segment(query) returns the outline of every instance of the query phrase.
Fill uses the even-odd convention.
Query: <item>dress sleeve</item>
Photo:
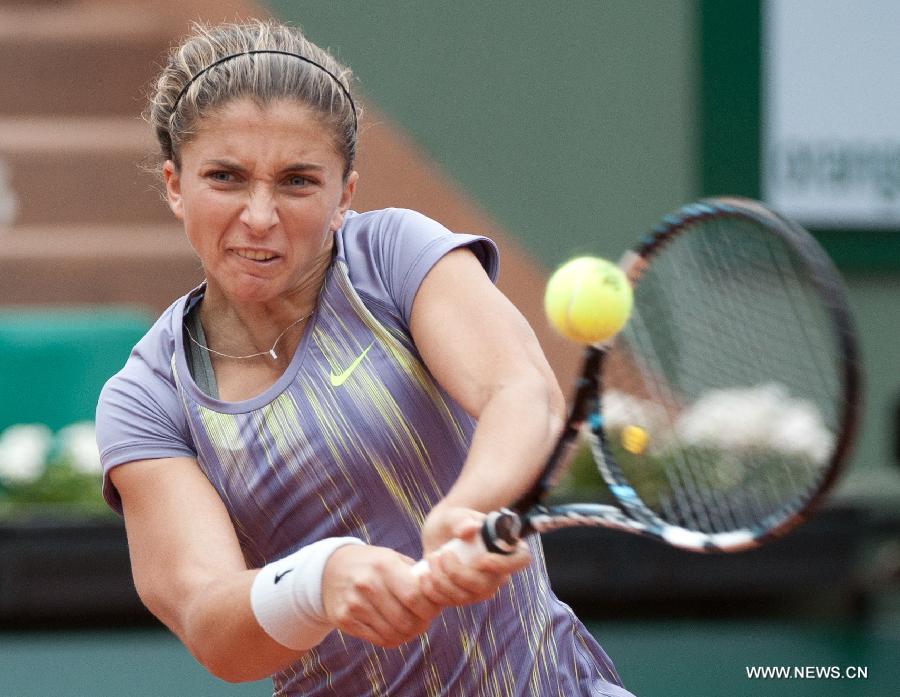
[[[96,435],[104,475],[103,495],[109,505],[117,512],[122,513],[121,500],[110,480],[109,473],[114,467],[136,460],[184,456],[196,457],[196,452],[172,376],[170,364],[155,365],[141,349],[149,337],[145,337],[134,351],[123,369],[108,381],[101,392],[96,413]]]
[[[412,210],[402,209],[386,209],[378,212],[358,215],[351,220],[344,238],[345,251],[351,276],[355,287],[379,301],[394,307],[402,320],[408,326],[414,299],[422,280],[441,257],[455,249],[467,246],[476,256],[493,282],[497,280],[499,269],[498,250],[493,241],[483,236],[452,232],[438,222]]]

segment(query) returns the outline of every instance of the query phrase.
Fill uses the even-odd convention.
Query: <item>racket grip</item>
[[[456,538],[445,543],[440,547],[439,552],[452,552],[465,564],[470,565],[483,555],[491,553],[510,554],[515,550],[521,529],[521,520],[517,514],[507,509],[489,513],[486,518],[480,535],[470,541],[466,541]],[[423,558],[410,568],[414,576],[421,577],[429,571],[429,565],[427,560]]]

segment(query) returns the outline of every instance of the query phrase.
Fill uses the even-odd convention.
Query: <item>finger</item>
[[[462,562],[451,552],[441,552],[428,559],[432,571],[430,575],[434,590],[446,603],[448,601],[455,605],[466,604],[489,598],[505,578],[483,572]]]
[[[439,614],[446,605],[440,598],[431,598],[421,583],[419,578],[413,578],[413,583],[401,589],[395,590],[395,595],[398,601],[405,610],[419,621],[428,624]]]
[[[453,538],[462,536],[466,538],[480,528],[485,517],[483,513],[469,509],[444,506],[439,504],[429,513],[422,530],[422,539],[424,551],[429,553],[439,548],[444,543]]]
[[[410,613],[396,613],[389,609],[385,611],[382,598],[382,605],[378,606],[365,602],[352,603],[348,605],[346,614],[341,617],[337,628],[361,638],[384,647],[397,646],[417,636],[427,629],[428,624]]]
[[[406,608],[395,593],[396,579],[401,572],[405,578],[410,576],[405,563],[399,562],[391,556],[385,556],[366,569],[358,572],[343,595],[341,603],[336,612],[338,626],[359,629],[354,623],[361,623],[369,627],[378,636],[380,644],[391,643],[400,643],[424,631],[431,616],[420,617]]]
[[[361,593],[355,591],[345,597],[340,606],[335,610],[334,619],[336,626],[341,630],[367,640],[376,640],[381,643],[389,639],[394,631],[393,626],[372,603],[367,597]]]
[[[451,607],[466,604],[466,601],[456,593],[449,594],[443,590],[447,584],[445,581],[439,585],[437,579],[441,573],[436,566],[436,561],[429,555],[429,570],[424,574],[418,578],[419,586],[423,595],[432,603],[441,607]]]
[[[443,609],[443,605],[433,602],[424,594],[418,578],[411,575],[410,570],[416,563],[414,559],[401,555],[397,555],[404,563],[406,567],[392,568],[386,578],[390,592],[404,610],[414,616],[419,620],[428,623]]]
[[[360,621],[354,621],[351,625],[346,628],[340,628],[343,632],[351,635],[375,645],[386,648],[395,648],[417,637],[421,632],[408,635],[394,631],[385,632],[383,628],[379,629]]]
[[[381,633],[371,626],[363,621],[352,618],[336,627],[342,632],[376,645],[384,646],[387,640]]]
[[[531,555],[529,547],[525,542],[520,540],[514,550],[511,554],[488,554],[481,557],[472,565],[479,570],[489,573],[508,576],[528,566],[531,560]]]
[[[404,633],[411,635],[423,632],[434,618],[443,609],[444,605],[431,601],[423,592],[419,580],[410,573],[410,568],[416,563],[413,559],[400,555],[395,555],[389,564],[385,566],[382,578],[384,582],[386,595],[379,609],[385,618]],[[398,559],[401,563],[395,563]]]
[[[468,541],[472,540],[479,534],[484,523],[484,516],[477,516],[473,513],[470,517],[461,518],[454,522],[451,528],[452,536],[461,539]]]
[[[434,598],[446,602],[457,604],[465,604],[492,597],[500,587],[508,581],[510,576],[528,565],[531,559],[529,548],[526,543],[520,541],[513,553],[508,555],[494,554],[485,554],[473,562],[462,562],[450,551],[441,552],[434,562],[434,568],[439,572],[432,576]]]
[[[427,627],[430,620],[438,610],[430,614],[423,610],[420,615],[408,608],[389,585],[373,591],[366,590],[364,596],[369,602],[369,616],[373,625],[385,636],[404,641],[423,632]]]

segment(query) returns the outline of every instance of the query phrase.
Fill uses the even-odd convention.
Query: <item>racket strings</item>
[[[667,481],[669,491],[674,495],[674,501],[665,501],[669,510],[678,510],[677,518],[693,529],[714,529],[715,508],[708,503],[713,493],[678,451],[673,451],[673,466],[665,468],[662,473]],[[652,404],[663,405],[649,421],[655,421],[651,428],[673,430],[675,426],[672,414],[676,412],[679,401],[670,384],[660,378],[666,374],[660,354],[653,345],[654,335],[641,312],[632,314],[629,333],[648,348],[640,354],[640,359],[647,364],[636,371],[642,382],[640,392],[648,394]]]
[[[711,257],[708,268],[718,272],[714,287],[732,287],[734,292],[719,293],[716,297],[723,301],[724,317],[734,318],[734,326],[741,327],[740,336],[740,346],[719,346],[719,354],[743,357],[741,361],[726,367],[724,371],[736,385],[754,385],[771,370],[771,358],[766,351],[785,343],[785,334],[777,329],[784,323],[791,327],[808,325],[808,317],[796,317],[798,309],[806,303],[792,303],[791,310],[783,317],[778,311],[788,306],[785,300],[796,287],[797,274],[795,269],[786,270],[791,261],[786,258],[784,245],[772,235],[762,236],[748,225],[737,229],[746,248],[732,247],[728,252],[736,263],[728,264],[721,257],[721,246],[717,247],[714,242],[735,229],[720,221],[712,234],[698,237]],[[756,476],[750,486],[744,476],[741,488],[727,492],[726,500],[729,509],[739,512],[743,528],[754,525],[782,506],[786,494],[783,484],[765,475],[773,470],[766,467],[752,467],[753,463],[744,463],[745,468],[764,476]],[[787,490],[792,498],[799,489],[796,481],[791,481],[791,467],[785,466],[780,469],[789,479]],[[756,344],[748,352],[746,331],[747,327],[760,329],[753,338]],[[717,465],[716,458],[707,457],[704,464],[709,472]],[[796,385],[796,377],[782,379]],[[778,351],[783,357],[789,354],[782,348]],[[770,318],[758,316],[760,309]],[[720,324],[723,329],[732,325]]]
[[[699,505],[709,494],[708,490],[704,492],[702,483],[696,479],[694,474],[679,453],[674,452],[675,466],[666,468],[663,473],[671,491],[677,497],[677,507],[683,514],[692,527],[699,529],[711,529],[710,506]],[[643,387],[651,396],[653,403],[659,405],[678,405],[678,400],[670,385],[659,378],[665,374],[660,355],[653,346],[653,335],[646,324],[642,312],[633,313],[630,323],[630,331],[646,345],[647,349],[641,355],[641,359],[647,363],[649,369],[641,369],[639,373],[645,380]],[[656,425],[674,430],[674,422],[671,416],[673,409],[662,408],[656,418],[664,422]]]
[[[726,256],[711,242],[717,238],[710,234],[693,239],[698,245],[683,245],[689,263],[685,263],[687,284],[685,296],[703,298],[699,317],[718,318],[718,314],[737,319],[733,325],[721,321],[702,323],[703,327],[711,332],[700,345],[704,350],[693,368],[700,379],[693,379],[693,384],[684,386],[687,391],[702,393],[720,384],[747,384],[761,367],[757,362],[736,362],[720,367],[718,373],[710,370],[719,366],[718,356],[734,356],[745,344],[742,328],[750,325],[753,319],[745,314],[746,304],[735,300],[730,293],[723,293],[716,299],[709,291],[711,287],[727,287],[732,284],[744,261],[732,251]],[[683,458],[694,465],[695,476],[704,478],[712,494],[698,504],[716,509],[719,525],[708,531],[715,532],[745,527],[752,517],[746,515],[747,509],[713,476],[716,472],[713,453],[700,452],[695,458]],[[709,306],[713,300],[723,300],[723,311]],[[718,228],[714,234],[722,234]],[[690,326],[698,324],[696,320]]]
[[[824,423],[836,429],[837,414],[830,407],[836,403],[834,397],[840,390],[837,379],[827,380],[837,377],[837,358],[833,355],[827,360],[822,349],[833,343],[828,320],[823,311],[815,289],[810,287],[808,276],[797,264],[797,259],[787,253],[789,249],[777,238],[769,236],[763,238],[767,255],[763,262],[773,277],[770,281],[771,287],[782,291],[779,303],[770,303],[774,307],[786,307],[784,320],[793,332],[788,338],[791,346],[804,346],[810,349],[801,354],[788,348],[780,353],[784,357],[793,356],[798,360],[787,364],[793,368],[790,381],[785,380],[797,394],[806,391]],[[825,469],[818,465],[815,458],[805,459],[800,458],[789,463],[783,459],[784,466],[780,471],[784,476],[783,486],[795,496],[798,502],[803,491],[809,488],[809,481],[819,482],[817,476],[824,476]],[[770,477],[770,487],[778,504],[785,493],[778,488],[779,482],[772,482]],[[760,473],[771,474],[772,470],[763,467]],[[809,370],[809,362],[813,362],[813,369]],[[755,299],[749,296],[747,304]],[[797,473],[806,464],[805,471]]]
[[[803,278],[802,271],[797,269],[796,260],[787,256],[782,245],[769,245],[771,268],[779,273],[789,314],[787,320],[796,331],[792,338],[795,345],[809,347],[802,355],[795,353],[801,366],[794,372],[797,376],[791,384],[800,386],[796,392],[806,391],[808,400],[814,404],[823,424],[828,426],[830,433],[820,435],[823,447],[831,448],[832,433],[837,430],[838,415],[834,407],[838,402],[833,398],[840,393],[836,354],[826,356],[822,349],[832,344],[829,321],[822,308],[815,291]],[[769,526],[773,511],[786,515],[805,506],[808,499],[805,493],[815,489],[826,475],[828,469],[822,465],[823,457],[801,458],[789,458],[785,455],[780,469],[760,468],[760,475],[767,481],[771,504],[759,509],[760,519],[766,519],[764,525]],[[786,494],[792,496],[789,508],[783,502]]]
[[[830,321],[818,300],[810,300],[810,295],[817,292],[810,288],[808,282],[801,285],[796,270],[792,268],[790,276],[784,272],[786,262],[773,254],[773,261],[779,264],[775,267],[781,271],[795,320],[795,326],[802,335],[805,345],[827,347],[833,342]],[[812,377],[819,389],[816,401],[819,408],[826,412],[826,422],[835,426],[839,418],[837,407],[838,403],[833,397],[840,392],[837,366],[839,361],[836,351],[827,356],[822,350],[814,350],[807,353],[807,358],[815,363],[814,370],[804,370],[803,378]],[[811,389],[812,385],[807,382],[807,387]]]
[[[822,348],[801,354],[795,351],[786,351],[782,354],[785,359],[794,358],[798,361],[786,361],[784,367],[794,368],[792,386],[802,390],[812,390],[811,379],[820,389],[817,402],[820,407],[833,404],[833,397],[839,390],[836,380],[827,381],[827,377],[836,378],[836,356],[831,354],[831,365],[825,365],[823,349],[833,343],[831,323],[818,297],[818,293],[802,268],[798,268],[798,260],[778,238],[760,235],[757,229],[746,230],[748,239],[755,240],[765,252],[756,255],[759,259],[753,271],[753,277],[761,280],[766,279],[770,287],[781,291],[778,301],[766,305],[773,310],[783,309],[783,313],[773,318],[766,326],[771,336],[785,346],[798,345]],[[745,299],[745,305],[760,293],[755,287]],[[809,371],[808,360],[816,361],[816,370]]]
[[[660,497],[660,507],[666,518],[687,527],[709,531],[721,531],[733,529],[739,525],[735,510],[722,490],[709,476],[711,469],[696,458],[687,458],[681,450],[674,449],[672,455],[672,465],[665,470],[671,495]],[[653,341],[653,326],[659,327],[658,322],[649,328],[646,322],[642,321],[635,325],[635,337],[638,344],[645,347],[641,354],[653,368],[643,373],[655,376],[672,374],[672,369],[664,368],[657,341]],[[678,367],[682,374],[701,373],[709,361],[702,351],[691,353],[681,351]],[[660,279],[660,284],[671,289],[674,282],[685,284],[681,294],[687,296],[697,296],[696,276],[690,274],[681,279],[666,278]],[[668,380],[653,379],[657,400],[661,397],[659,387],[666,386],[664,400],[669,403],[677,402]],[[692,257],[690,270],[717,269],[717,263],[701,263],[691,249]],[[702,336],[697,338],[697,346],[702,349],[711,343]],[[661,348],[672,353],[672,347],[678,341],[669,341]],[[695,357],[699,363],[695,366],[686,364]],[[675,423],[670,419],[669,428],[674,431]],[[701,306],[700,315],[707,314]],[[701,277],[702,284],[710,283]]]
[[[618,367],[605,378],[606,389],[633,401],[663,405],[637,425],[650,431],[649,453],[613,452],[625,481],[646,483],[635,485],[642,500],[658,515],[672,524],[710,532],[756,527],[781,513],[789,503],[799,507],[804,491],[811,489],[823,475],[838,415],[834,397],[840,393],[834,338],[826,311],[792,250],[771,232],[760,233],[755,224],[726,220],[675,237],[652,262],[636,288],[636,313],[612,350],[623,355]],[[793,437],[822,440],[818,452],[807,452],[789,439]],[[785,424],[779,433],[778,417],[793,418],[798,424]],[[801,425],[813,431],[805,435],[798,433]]]

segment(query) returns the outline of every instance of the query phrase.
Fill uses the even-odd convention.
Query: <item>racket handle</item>
[[[510,554],[515,550],[521,529],[521,520],[517,514],[507,509],[489,513],[486,518],[480,534],[471,541],[464,541],[458,538],[452,539],[442,545],[438,551],[443,552],[452,552],[465,564],[470,565],[483,555],[491,553]],[[429,572],[429,562],[423,558],[410,568],[414,576],[420,577]]]

